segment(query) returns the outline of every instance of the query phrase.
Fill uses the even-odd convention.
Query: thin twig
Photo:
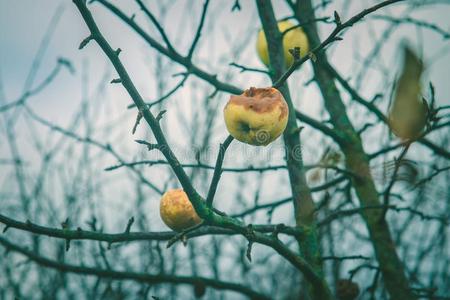
[[[188,53],[187,58],[190,59],[191,59],[195,50],[197,44],[200,38],[203,27],[204,26],[204,22],[206,18],[206,14],[208,7],[209,4],[209,0],[205,0],[203,7],[202,13],[200,19],[199,25],[196,32],[194,39]]]
[[[340,32],[349,27],[350,27],[362,19],[367,15],[379,9],[397,2],[403,1],[405,0],[387,0],[389,1],[384,1],[362,11],[351,18],[347,21],[343,23],[338,23],[335,28],[327,38],[320,44],[310,51],[308,55],[294,62],[289,68],[279,79],[274,82],[273,87],[278,88],[284,84],[284,83],[297,68],[307,61],[312,58],[314,59],[320,51],[330,44],[341,39],[338,35]]]
[[[223,144],[220,144],[219,152],[216,161],[216,163],[213,175],[208,193],[206,200],[206,203],[208,207],[212,207],[212,205],[214,198],[218,185],[222,172],[222,167],[223,161],[225,157],[225,153],[227,149],[233,140],[234,139],[230,134],[225,140]]]

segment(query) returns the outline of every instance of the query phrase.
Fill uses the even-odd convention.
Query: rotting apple
[[[166,225],[173,230],[179,232],[196,225],[200,223],[201,221],[200,217],[196,213],[194,208],[189,200],[187,195],[183,189],[172,189],[164,193],[160,201],[160,214],[161,218]]]
[[[309,49],[309,43],[306,35],[300,27],[296,27],[291,21],[284,21],[278,22],[278,28],[281,33],[286,32],[283,36],[283,48],[284,52],[285,66],[288,67],[292,65],[294,61],[294,57],[290,54],[289,49],[292,49],[296,47],[300,47],[300,56],[303,57],[308,53]],[[262,62],[267,66],[269,65],[269,56],[267,42],[265,34],[263,30],[261,29],[258,34],[256,46],[258,55]]]
[[[276,89],[272,87],[266,88],[258,88],[252,87],[246,90],[240,95],[232,95],[229,100],[224,109],[224,117],[226,126],[230,134],[239,141],[252,145],[260,146],[269,144],[282,134],[286,127],[288,119],[288,106],[282,94]]]

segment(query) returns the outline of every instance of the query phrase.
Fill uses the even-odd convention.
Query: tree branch
[[[334,82],[334,78],[325,67],[328,61],[326,54],[322,52],[318,55],[317,63],[313,64],[315,79],[323,96],[325,106],[330,116],[330,120],[334,128],[343,134],[345,143],[339,146],[345,155],[347,169],[362,176],[357,179],[352,177],[352,184],[362,206],[371,206],[380,205],[376,188],[370,173],[369,159],[364,150],[361,139],[350,120],[340,94]],[[363,210],[362,215],[367,225],[373,247],[382,272],[386,288],[392,298],[417,299],[410,290],[409,283],[404,271],[404,266],[396,251],[387,221],[379,222],[380,211],[374,210]],[[346,23],[341,23],[337,13],[335,13],[336,28],[325,42],[330,39],[343,29],[352,25],[373,11],[399,1],[394,0],[390,1],[384,1],[370,8],[365,10],[351,18]],[[294,13],[298,19],[310,19],[315,18],[311,0],[298,1]],[[315,24],[303,27],[312,45],[322,45]]]
[[[12,228],[28,232],[66,240],[88,240],[106,242],[109,244],[126,242],[145,241],[168,241],[174,237],[176,233],[171,231],[157,232],[135,232],[107,233],[95,231],[84,230],[79,227],[76,229],[71,229],[67,228],[63,229],[47,227],[35,224],[30,221],[22,222],[12,219],[4,215],[0,214],[0,223],[5,224],[4,232]],[[208,235],[236,235],[241,233],[232,230],[215,226],[205,226],[185,235],[187,238],[191,238]],[[252,225],[254,230],[264,233],[272,233],[275,229],[277,225]],[[292,236],[296,236],[302,233],[301,229],[286,226],[278,232]]]
[[[222,166],[225,155],[225,153],[227,149],[233,140],[234,139],[230,134],[225,140],[223,144],[220,144],[219,151],[217,158],[215,167],[212,179],[206,200],[206,203],[208,207],[212,207],[212,205],[214,198],[222,172]]]
[[[162,54],[166,56],[176,62],[184,66],[189,72],[213,85],[217,90],[221,91],[225,91],[234,94],[241,94],[243,90],[227,83],[222,82],[217,79],[217,75],[211,74],[193,64],[191,60],[187,57],[183,56],[174,50],[174,52],[166,48],[159,43],[143,30],[133,19],[128,17],[120,10],[115,6],[107,1],[103,0],[98,0],[95,2],[99,2],[128,25],[152,47]]]
[[[187,57],[188,59],[192,59],[193,54],[195,50],[197,44],[200,38],[203,26],[204,26],[204,22],[206,17],[206,13],[208,8],[209,2],[209,0],[205,0],[203,7],[202,13],[200,19],[199,25],[196,32],[194,39],[188,53]]]
[[[25,256],[29,259],[44,267],[55,269],[63,272],[67,272],[76,274],[96,276],[100,278],[105,278],[115,280],[131,280],[142,283],[151,284],[171,283],[172,284],[186,284],[195,285],[202,284],[220,290],[231,290],[245,295],[251,298],[262,299],[270,299],[270,298],[243,285],[235,283],[222,281],[198,276],[182,276],[161,274],[155,275],[125,271],[117,271],[110,269],[105,269],[68,264],[46,258],[24,248],[12,243],[6,239],[0,237],[0,244],[7,249],[11,251],[17,252]]]
[[[290,76],[294,71],[304,63],[310,59],[315,58],[320,51],[330,44],[341,39],[338,34],[345,29],[352,26],[356,23],[362,19],[367,15],[379,9],[397,2],[403,1],[405,0],[387,0],[389,1],[384,1],[367,9],[365,9],[359,13],[355,15],[347,21],[343,23],[339,22],[336,22],[336,27],[326,39],[322,42],[313,48],[308,55],[294,62],[284,74],[278,79],[274,82],[273,86],[276,88],[282,85]],[[335,12],[335,16],[339,16]]]
[[[305,228],[307,232],[303,238],[298,240],[301,254],[304,258],[312,267],[314,271],[318,274],[319,280],[315,282],[310,281],[308,287],[310,296],[314,299],[332,299],[330,290],[323,276],[322,261],[318,258],[320,257],[317,232],[315,228],[315,217],[314,215],[315,207],[309,187],[307,183],[304,169],[300,136],[300,129],[297,125],[294,105],[291,99],[288,85],[285,81],[275,82],[275,79],[280,77],[284,70],[284,53],[281,33],[279,31],[273,8],[270,1],[256,0],[259,17],[267,40],[267,45],[269,56],[271,76],[273,86],[280,90],[286,100],[289,110],[287,125],[283,135],[287,151],[286,156],[291,190],[293,198],[295,219],[297,226]]]

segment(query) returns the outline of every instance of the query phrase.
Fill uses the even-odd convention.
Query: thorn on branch
[[[190,72],[180,72],[172,74],[172,76],[173,78],[181,76],[186,76],[190,74]]]
[[[90,41],[94,39],[94,36],[92,35],[90,35],[84,39],[80,44],[78,49],[80,50],[84,48]]]
[[[247,259],[251,262],[252,260],[251,256],[252,244],[253,246],[253,241],[249,240],[249,242],[247,248],[246,255]]]
[[[133,13],[130,18],[131,21],[134,22],[134,20],[136,16],[136,15],[137,14]]]
[[[132,134],[134,135],[137,129],[138,124],[139,126],[140,120],[141,120],[143,116],[141,112],[139,111],[137,115],[135,123],[132,130]]]
[[[115,51],[116,56],[120,56],[119,55],[121,52],[122,51],[121,48],[117,48]]]
[[[135,220],[134,217],[131,217],[128,221],[125,231],[125,233],[130,233],[130,231],[131,227]]]
[[[148,149],[148,151],[154,150],[155,149],[159,149],[159,145],[158,144],[154,144],[147,142],[143,140],[136,140],[134,141],[138,143],[139,144],[146,145]]]
[[[65,221],[61,222],[61,226],[63,230],[66,229],[70,228],[69,227],[69,218],[67,217]]]
[[[167,112],[167,110],[163,110],[161,111],[160,111],[156,117],[156,119],[158,122],[162,119],[163,115]]]
[[[109,82],[112,84],[120,83],[123,81],[119,78],[115,79],[114,79]]]
[[[370,103],[374,104],[378,99],[382,99],[383,95],[384,94],[378,93],[374,95],[374,96],[370,101]]]
[[[6,233],[6,232],[10,227],[7,225],[6,225],[3,230],[2,232],[5,233]]]
[[[338,13],[336,12],[338,11],[334,11],[334,21],[337,26],[339,26],[343,23],[341,23],[341,19]]]
[[[219,91],[217,88],[206,98],[210,99],[214,98],[217,94]]]
[[[248,244],[246,254],[247,259],[251,262],[252,261],[251,254],[252,247],[255,236],[255,232],[254,232],[252,224],[249,224],[247,227],[247,232],[245,235],[248,240],[249,243]]]
[[[107,249],[108,250],[110,250],[112,245],[112,242],[108,242]]]
[[[294,135],[300,134],[301,132],[304,128],[304,126],[299,126],[301,127],[297,127],[293,129],[292,128],[291,134]]]
[[[71,240],[70,239],[66,239],[65,247],[65,251],[68,252],[70,248],[70,242]]]

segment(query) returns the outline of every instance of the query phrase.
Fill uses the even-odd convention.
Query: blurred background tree
[[[17,1],[0,3],[0,221],[5,226],[0,241],[0,299],[248,299],[412,299],[416,298],[449,299],[450,291],[449,221],[450,217],[449,65],[449,6],[447,1],[237,1],[76,1],[76,5],[63,1]],[[290,119],[284,137],[265,147],[255,147],[234,141],[228,146],[222,111],[230,96],[252,86],[265,87],[275,85],[291,104]],[[423,65],[421,94],[426,104],[426,124],[420,134],[402,140],[389,131],[395,107],[404,60],[404,44],[409,46]],[[184,187],[205,223],[189,232],[174,233],[165,226],[159,215],[159,199],[167,189]],[[288,20],[301,27],[309,39],[310,53],[295,60],[293,67],[284,66],[280,35],[275,21]],[[268,67],[259,61],[256,50],[257,34],[262,27],[266,33],[271,63]],[[213,209],[202,202],[212,193]]]

